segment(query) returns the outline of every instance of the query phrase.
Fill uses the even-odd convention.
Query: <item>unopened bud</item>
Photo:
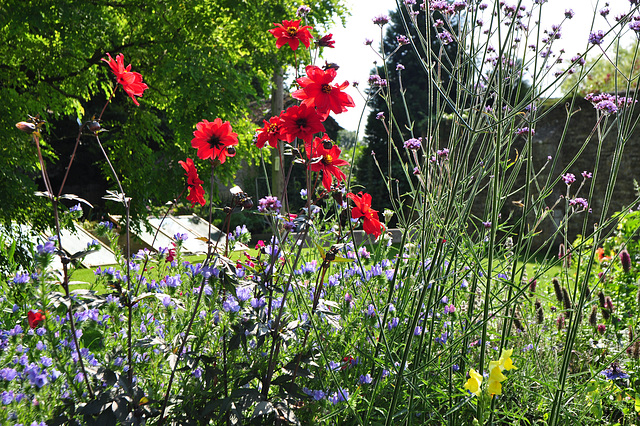
[[[247,209],[251,209],[253,206],[253,202],[251,198],[245,198],[242,200],[242,204],[243,208]]]
[[[95,132],[101,130],[101,126],[99,122],[95,121],[92,121],[87,123],[87,127],[90,131]]]
[[[16,123],[16,127],[20,130],[24,132],[29,134],[33,133],[36,129],[36,125],[33,123],[21,121],[21,122]]]

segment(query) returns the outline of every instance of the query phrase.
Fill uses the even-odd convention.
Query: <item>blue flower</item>
[[[254,309],[258,309],[266,305],[266,302],[264,298],[262,297],[258,299],[257,298],[253,298],[250,303],[251,303],[251,305]]]
[[[608,380],[625,379],[631,377],[621,369],[620,365],[616,361],[610,365],[610,368],[606,369],[601,372]]]
[[[40,255],[51,254],[55,252],[55,246],[54,242],[50,241],[48,241],[43,245],[37,245],[36,249],[38,254]]]
[[[177,233],[174,235],[174,239],[177,241],[186,241],[188,238],[188,234],[184,233]]]
[[[388,324],[388,329],[390,330],[398,326],[399,322],[399,318],[394,316]]]
[[[367,308],[367,314],[368,316],[373,317],[375,314],[375,309],[374,305],[370,304],[369,304]]]
[[[14,392],[12,391],[3,391],[1,395],[2,402],[4,405],[8,405],[12,403],[14,399]]]
[[[250,299],[251,297],[251,289],[248,287],[241,287],[236,289],[236,295],[239,301],[244,302]]]
[[[365,375],[360,375],[359,379],[359,383],[362,384],[371,384],[373,380],[370,374],[368,373]]]
[[[28,282],[30,278],[29,274],[25,273],[19,273],[12,280],[14,284],[24,284]]]
[[[334,405],[335,405],[340,402],[347,401],[349,398],[349,393],[347,389],[339,388],[339,392],[335,392],[330,396],[328,397],[329,401]]]
[[[237,312],[240,310],[240,306],[237,300],[232,296],[228,296],[226,300],[223,303],[223,309],[227,312]]]

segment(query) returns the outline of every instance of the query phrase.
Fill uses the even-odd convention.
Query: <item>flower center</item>
[[[208,141],[207,141],[211,148],[216,149],[220,149],[225,146],[224,145],[221,141],[218,135],[212,135],[209,139]]]
[[[322,84],[321,91],[326,94],[332,93],[331,92],[332,88],[331,87],[329,84],[324,84],[323,86]]]
[[[307,119],[305,118],[299,118],[299,119],[295,121],[296,125],[299,129],[302,129],[307,127]]]
[[[288,27],[286,31],[289,37],[295,37],[297,33],[298,29],[295,27]]]
[[[276,133],[278,130],[278,125],[276,124],[270,124],[269,127],[269,133]]]
[[[323,159],[326,164],[331,164],[333,161],[333,159],[331,155],[328,154],[324,156],[324,159]]]

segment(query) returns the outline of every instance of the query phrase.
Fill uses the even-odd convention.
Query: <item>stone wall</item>
[[[542,185],[550,174],[554,178],[560,175],[565,169],[576,176],[576,182],[571,186],[570,195],[572,197],[582,181],[582,171],[594,172],[598,148],[597,117],[593,105],[581,98],[576,98],[573,105],[571,118],[567,125],[568,114],[571,99],[566,100],[550,110],[537,112],[544,117],[536,124],[532,150],[534,170],[538,171],[542,169],[549,155],[556,160],[555,168],[549,163],[539,175],[538,181]],[[592,211],[588,219],[587,234],[593,231],[595,222],[598,222],[602,211],[606,188],[611,177],[611,166],[617,144],[618,128],[615,122],[605,137],[602,144],[597,178],[595,183],[588,179],[578,196],[586,198]],[[634,180],[640,180],[640,134],[634,132],[626,142],[613,194],[606,218],[634,202],[636,195]],[[538,247],[550,238],[564,214],[565,203],[563,198],[553,209],[549,217],[540,226],[541,234],[534,239],[534,246]],[[568,230],[568,241],[572,242],[582,232],[584,212],[571,218]],[[546,200],[547,207],[551,209],[556,201],[566,195],[566,184],[561,181],[554,186],[552,195]],[[503,214],[516,213],[519,208],[513,205],[512,201],[521,199],[523,194],[519,193],[508,199]],[[591,184],[595,184],[594,195],[590,200],[588,196]],[[523,172],[518,180],[519,185],[525,184]],[[563,241],[558,236],[553,243],[555,247]],[[613,122],[617,116],[610,116],[609,123]],[[636,109],[634,114],[635,120],[640,115]],[[580,151],[587,140],[589,140],[581,154]],[[560,145],[565,130],[564,142]],[[531,226],[534,218],[529,220]]]

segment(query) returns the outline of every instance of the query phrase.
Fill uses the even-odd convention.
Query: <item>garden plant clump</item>
[[[362,96],[385,106],[376,116],[386,132],[386,159],[374,156],[381,188],[393,208],[381,211],[382,200],[352,180],[353,168],[324,130],[328,118],[355,106],[335,64],[320,64],[317,53],[336,42],[305,23],[308,7],[272,26],[268,40],[274,49],[292,50],[296,104],[272,114],[254,134],[255,149],[272,150],[282,165],[283,190],[256,200],[238,188],[223,209],[226,241],[208,240],[208,253],[202,262],[188,262],[181,251],[186,235],[174,235],[174,244],[156,253],[130,250],[130,201],[101,141],[109,135],[101,116],[121,88],[141,110],[154,77],[134,72],[121,53],[103,55],[117,82],[102,112],[81,119],[75,147],[98,146],[112,174],[113,189],[105,197],[126,212],[118,227],[105,220],[97,228],[117,255],[120,264],[95,270],[96,282],[87,289],[75,289],[76,261],[100,246],[97,240],[79,253],[66,253],[61,225],[82,215],[82,204],[68,209],[61,201],[86,202],[60,188],[51,186],[41,149],[46,123],[42,117],[30,117],[16,126],[33,140],[55,224],[54,237],[35,247],[29,268],[11,262],[1,282],[4,294],[0,300],[0,423],[5,424],[462,424],[637,424],[640,420],[640,339],[637,314],[640,309],[640,215],[637,198],[620,212],[609,211],[622,156],[637,124],[637,71],[615,73],[616,92],[588,94],[598,117],[576,158],[591,144],[598,148],[590,171],[557,167],[557,156],[548,157],[542,168],[534,169],[536,125],[544,120],[554,86],[578,75],[573,91],[590,74],[584,58],[613,62],[606,50],[623,34],[640,32],[640,14],[636,0],[605,29],[593,28],[583,54],[569,60],[553,47],[574,11],[568,10],[550,30],[537,27],[547,2],[507,4],[503,2],[404,0],[393,18],[406,31],[390,51],[382,44],[380,65]],[[184,172],[184,185],[167,210],[184,197],[193,206],[207,206],[211,224],[218,173],[235,159],[238,137],[229,121],[207,116],[194,126],[191,157],[174,161]],[[392,58],[418,56],[428,104],[422,112],[407,108],[411,94],[403,88],[403,64],[387,69]],[[231,228],[231,218],[258,214],[268,223],[272,235],[231,260],[229,241],[250,241],[246,227]],[[287,188],[292,172],[305,175],[301,200],[292,200]],[[575,110],[573,97],[566,101],[566,124],[556,143],[560,153]],[[601,156],[607,135],[615,140],[609,163]],[[381,14],[374,19],[383,37],[391,18]],[[577,239],[569,239],[569,224],[578,222],[583,230]],[[506,214],[507,198],[517,194],[516,213]],[[540,242],[540,228],[551,222],[552,236]],[[391,226],[399,228],[400,244],[393,244]],[[596,182],[607,179],[605,193],[595,191]],[[1,246],[9,260],[16,246]],[[118,244],[119,230],[125,238],[122,250]],[[599,217],[590,209],[598,200]],[[50,267],[57,257],[62,270]],[[399,110],[407,124],[400,127]]]

